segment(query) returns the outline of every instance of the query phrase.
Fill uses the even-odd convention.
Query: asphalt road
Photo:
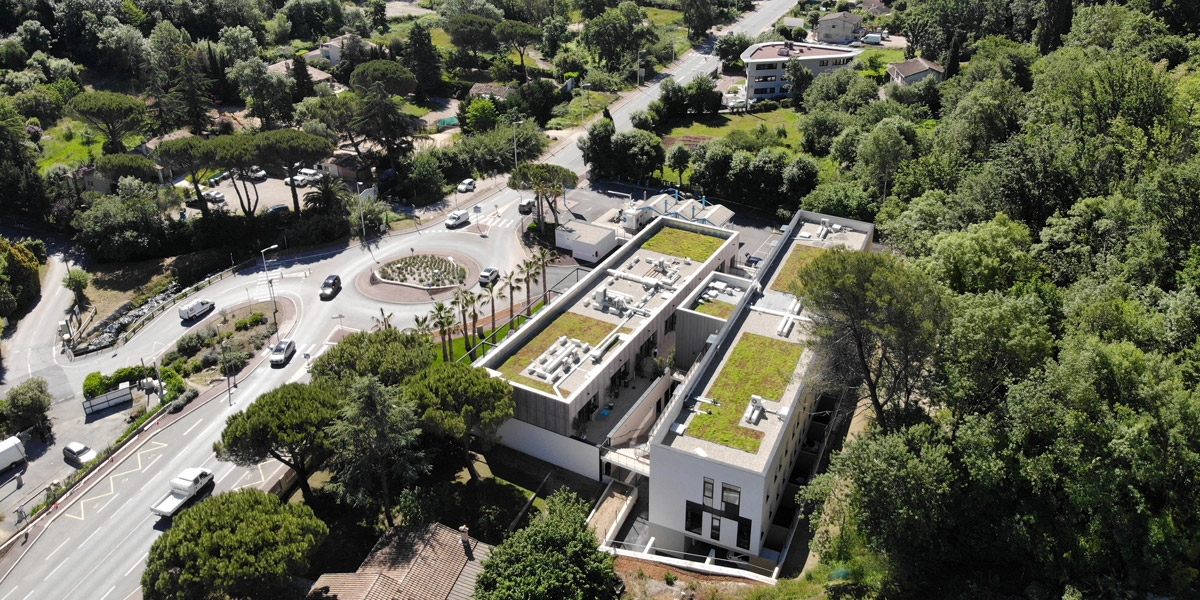
[[[344,248],[268,260],[265,267],[253,268],[219,281],[196,296],[215,299],[218,308],[270,299],[271,294],[295,303],[298,321],[292,330],[282,333],[296,340],[299,350],[291,364],[280,370],[262,366],[241,381],[232,406],[218,398],[198,408],[163,430],[147,432],[141,450],[114,467],[113,473],[87,491],[64,500],[41,535],[11,550],[20,557],[13,570],[0,574],[0,600],[20,600],[45,598],[102,600],[140,596],[139,580],[149,548],[165,526],[147,508],[167,490],[169,479],[188,466],[208,466],[218,475],[214,493],[266,483],[280,466],[268,463],[249,471],[216,461],[211,449],[227,416],[280,384],[305,378],[304,355],[317,356],[335,328],[369,330],[383,303],[363,295],[352,283],[356,275],[409,251],[452,251],[469,256],[483,267],[510,269],[526,256],[516,237],[522,220],[515,210],[519,193],[502,188],[480,200],[481,213],[472,213],[472,223],[488,226],[485,238],[478,227],[449,231],[439,221],[423,223],[419,230]],[[187,329],[170,309],[149,324],[123,347],[72,361],[59,353],[48,330],[56,320],[26,320],[39,326],[21,341],[27,374],[52,373],[57,389],[78,390],[89,371],[106,371],[159,358]],[[755,35],[790,10],[793,0],[769,0],[722,33],[744,31]],[[717,69],[717,59],[706,51],[684,55],[670,70],[681,84]],[[643,86],[610,109],[620,130],[629,128],[629,115],[658,97],[659,85],[655,83]],[[545,160],[584,174],[586,170],[576,143],[579,130]],[[388,304],[394,326],[410,327],[414,317],[429,312],[431,303]],[[316,291],[327,274],[341,274],[345,288],[333,301],[319,302]],[[50,469],[61,470],[61,459],[30,462],[28,480],[48,479]],[[44,311],[53,318],[61,300],[56,292]],[[8,380],[19,382],[22,374],[12,373]]]

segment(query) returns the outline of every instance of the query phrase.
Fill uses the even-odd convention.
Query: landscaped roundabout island
[[[357,286],[365,295],[382,301],[399,302],[428,302],[448,299],[458,290],[472,287],[479,275],[481,268],[474,260],[460,253],[440,251],[433,253],[406,253],[389,257],[375,269],[362,272]]]

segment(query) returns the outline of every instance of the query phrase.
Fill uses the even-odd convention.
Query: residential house
[[[324,573],[310,588],[305,600],[417,600],[469,600],[474,596],[475,580],[482,570],[481,562],[490,556],[491,547],[470,537],[465,526],[458,531],[434,522],[430,525],[392,527],[383,535],[355,573]]]
[[[370,166],[361,161],[356,153],[338,150],[334,155],[323,160],[316,165],[318,171],[323,174],[342,179],[349,182],[358,182],[369,181],[373,178]]]
[[[498,430],[499,443],[591,478],[608,482],[625,504],[616,523],[594,523],[606,548],[616,553],[687,564],[686,568],[772,581],[801,518],[795,495],[821,465],[832,411],[842,391],[811,388],[803,377],[815,360],[806,339],[804,308],[793,293],[794,262],[833,246],[870,251],[874,225],[799,210],[787,228],[772,235],[766,256],[742,258],[740,234],[732,229],[661,215],[494,349],[474,363],[511,384],[516,415]],[[646,523],[620,538],[622,521],[633,518]],[[639,494],[649,494],[644,511],[634,508]]]
[[[148,139],[144,142],[135,148],[135,152],[147,158],[154,159],[153,153],[162,142],[172,140],[189,138],[194,136],[190,132],[181,129],[163,135]],[[165,185],[170,182],[174,181],[176,175],[170,167],[161,165],[157,165],[157,173],[160,184]],[[187,174],[179,174],[182,176]]]
[[[882,16],[891,14],[891,9],[880,0],[862,0],[861,8],[869,12],[875,16]]]
[[[930,77],[938,81],[943,79],[944,71],[943,67],[921,57],[916,57],[900,63],[892,63],[888,65],[887,72],[892,82],[901,85],[910,85]]]
[[[848,44],[859,40],[863,34],[862,21],[862,16],[845,11],[821,15],[817,26],[818,40],[823,43]]]
[[[517,90],[513,87],[490,83],[476,83],[469,89],[469,96],[475,96],[492,98],[502,100],[506,100]]]
[[[741,54],[741,58],[746,67],[747,81],[746,98],[747,102],[759,99],[769,99],[789,94],[784,77],[788,61],[797,60],[815,74],[830,71],[847,66],[864,50],[861,49],[799,42],[782,41],[753,44]]]
[[[323,58],[329,61],[330,66],[336,66],[342,59],[343,54],[349,44],[357,43],[361,44],[363,52],[368,52],[372,50],[379,49],[377,45],[361,38],[353,34],[348,34],[328,40],[322,43],[318,49],[309,52],[304,55],[308,62],[316,58]]]
[[[311,79],[314,84],[325,83],[333,84],[333,77],[328,73],[307,64],[307,70]],[[293,69],[293,61],[289,59],[272,64],[268,66],[268,71],[291,76]]]

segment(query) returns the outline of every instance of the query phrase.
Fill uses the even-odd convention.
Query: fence
[[[147,323],[153,318],[178,304],[179,301],[200,290],[235,273],[239,270],[257,264],[259,260],[251,258],[235,266],[222,270],[191,286],[182,290],[166,302],[164,302],[130,325],[118,339],[117,345],[122,345],[130,339]]]
[[[82,403],[85,415],[88,415],[105,410],[118,404],[132,401],[133,397],[133,386],[126,384],[122,388],[111,391],[91,399],[85,399]]]

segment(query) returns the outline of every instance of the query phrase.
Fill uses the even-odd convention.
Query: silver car
[[[272,366],[281,366],[286,364],[296,352],[296,346],[294,341],[290,339],[283,339],[278,342],[274,348],[269,359]]]

